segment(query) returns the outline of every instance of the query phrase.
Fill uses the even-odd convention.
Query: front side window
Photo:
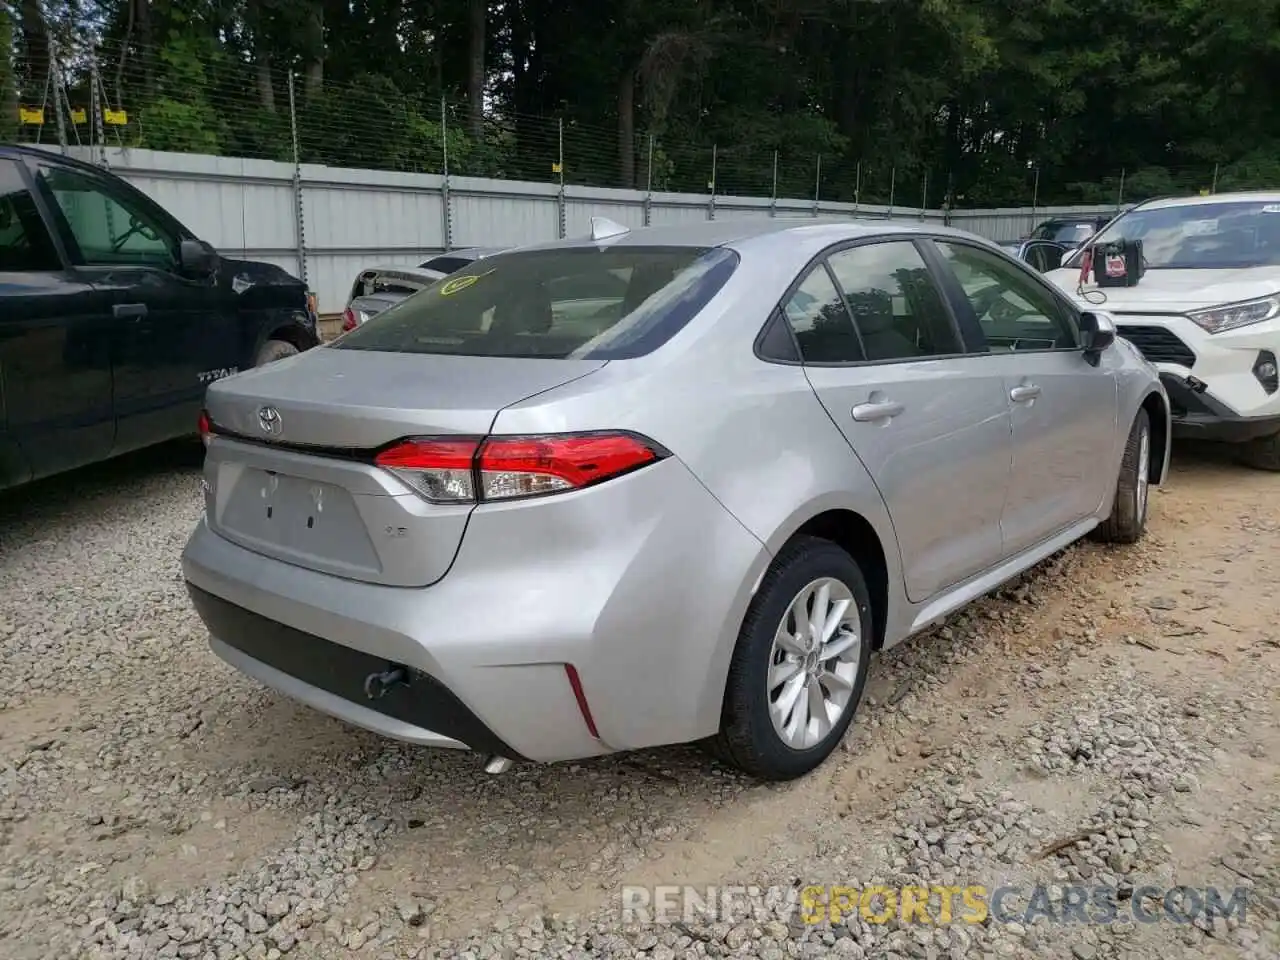
[[[829,264],[842,290],[863,344],[867,360],[876,361],[921,359],[963,353],[963,347],[940,293],[919,250],[910,241],[892,241],[860,245],[839,251],[830,257]]]
[[[0,160],[0,272],[47,272],[60,270],[59,258],[17,164],[11,160]]]
[[[1017,266],[998,256],[971,246],[937,241],[937,248],[952,270],[975,314],[992,352],[1064,349],[1074,349],[1079,343],[1078,334],[1055,298],[1022,273]]]
[[[62,167],[42,166],[40,176],[61,212],[85,262],[92,265],[147,265],[167,269],[176,268],[178,239],[170,234],[169,229],[140,207],[129,204],[96,178]]]
[[[485,258],[387,309],[334,343],[332,348],[387,352],[560,359],[625,359],[650,353],[690,322],[725,285],[740,261],[736,253],[724,248],[622,246],[608,248],[578,247],[511,252]]]
[[[1266,266],[1280,266],[1280,202],[1260,200],[1225,200],[1210,202],[1192,202],[1169,206],[1136,208],[1122,215],[1096,235],[1095,245],[1131,240],[1141,240],[1145,266],[1149,269],[1235,269]],[[1079,267],[1079,254],[1074,254],[1063,266]]]

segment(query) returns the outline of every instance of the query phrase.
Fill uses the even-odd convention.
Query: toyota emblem
[[[281,418],[278,410],[271,406],[264,406],[258,410],[258,419],[259,425],[263,432],[272,435],[278,435],[281,430]]]

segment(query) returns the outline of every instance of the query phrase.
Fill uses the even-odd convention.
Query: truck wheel
[[[1145,409],[1139,409],[1128,436],[1119,473],[1115,498],[1110,516],[1092,532],[1091,537],[1097,541],[1115,543],[1133,543],[1140,539],[1145,531],[1148,509],[1151,443],[1151,431],[1149,415]]]
[[[255,366],[262,366],[295,355],[300,352],[296,346],[291,343],[280,340],[268,340],[262,347],[257,356]]]
[[[1265,437],[1257,438],[1244,444],[1239,454],[1240,461],[1246,465],[1258,469],[1272,471],[1280,471],[1280,433]]]
[[[846,551],[825,539],[799,538],[781,551],[766,574],[744,620],[727,679],[720,734],[706,744],[717,757],[758,778],[775,781],[790,780],[808,774],[831,754],[847,730],[857,709],[867,677],[873,634],[869,594],[860,567]]]

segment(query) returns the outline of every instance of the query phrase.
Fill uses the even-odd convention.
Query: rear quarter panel
[[[494,433],[531,433],[600,429],[634,430],[662,444],[684,463],[717,503],[760,542],[766,555],[773,556],[806,521],[829,509],[856,511],[876,530],[886,557],[890,587],[889,627],[911,620],[901,590],[900,559],[888,515],[878,490],[818,401],[800,367],[764,363],[752,354],[750,337],[710,363],[702,350],[692,350],[661,365],[635,361],[613,361],[597,373],[502,411],[494,424]],[[702,683],[702,702],[718,711],[730,661],[741,625],[765,567],[743,556],[737,575],[741,588],[728,603]],[[728,563],[729,557],[708,558],[707,562]],[[687,548],[695,554],[702,545],[691,541]],[[688,637],[679,640],[695,644],[700,638]]]
[[[318,332],[308,312],[306,285],[275,264],[223,258],[217,282],[228,309],[235,310],[240,339],[241,369],[252,367],[262,346],[269,338],[282,339],[293,343],[302,351],[320,343]]]

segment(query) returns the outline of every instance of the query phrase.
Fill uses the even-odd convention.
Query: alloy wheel
[[[1140,524],[1145,520],[1148,507],[1150,464],[1150,428],[1144,428],[1140,434],[1137,470],[1137,519]]]
[[[771,651],[767,683],[769,714],[775,730],[786,746],[799,751],[812,748],[824,740],[849,708],[861,663],[860,613],[850,588],[835,578],[821,578],[810,583],[793,598],[777,629]]]

